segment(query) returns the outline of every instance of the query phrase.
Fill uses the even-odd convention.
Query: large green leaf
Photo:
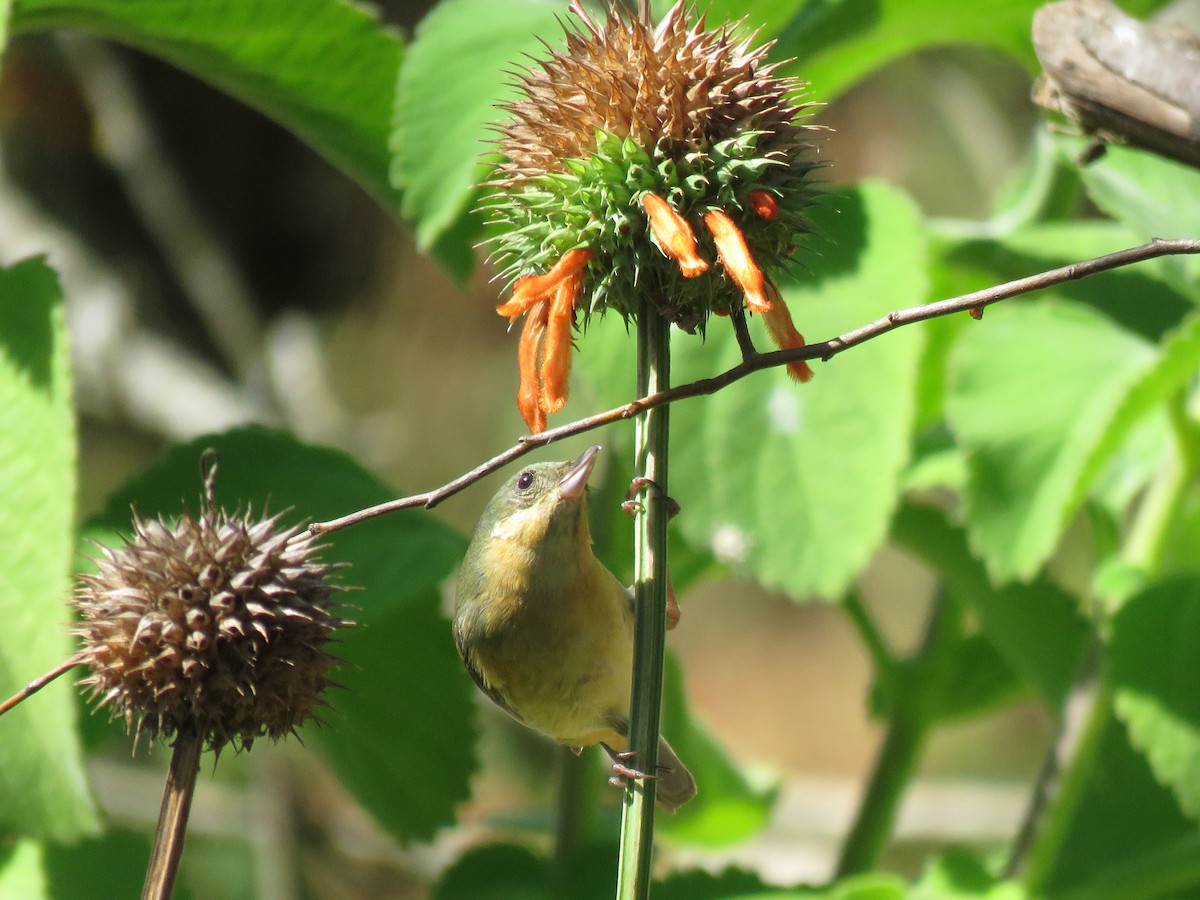
[[[366,6],[345,0],[44,0],[13,0],[12,31],[16,33],[62,28],[87,31],[143,49],[211,83],[281,123],[364,186],[393,214],[400,209],[400,194],[389,184],[387,138],[395,80],[404,53],[399,39],[383,27]]]
[[[1082,499],[1099,463],[1093,454],[1132,385],[1154,361],[1153,347],[1088,308],[1045,301],[1032,305],[1009,305],[990,310],[986,320],[962,335],[952,355],[947,409],[952,427],[968,455],[967,518],[972,544],[985,560],[994,579],[1031,578],[1052,553],[1066,525]]]
[[[505,85],[511,74],[529,62],[525,54],[546,54],[539,37],[554,45],[562,42],[563,31],[556,18],[566,15],[565,5],[555,0],[449,0],[436,6],[420,25],[399,77],[391,141],[393,157],[392,180],[405,191],[403,214],[414,226],[419,247],[435,250],[440,260],[461,276],[470,271],[471,255],[465,252],[479,232],[462,218],[477,193],[476,186],[488,171],[481,157],[494,134],[489,126],[502,116],[496,105],[510,91]]]
[[[1200,576],[1193,575],[1160,583],[1126,601],[1112,623],[1111,656],[1116,714],[1126,723],[1132,743],[1145,755],[1158,780],[1173,790],[1183,810],[1194,819],[1200,819],[1200,666],[1196,665],[1200,636]]]
[[[1039,223],[1026,226],[992,240],[945,240],[935,243],[938,294],[945,296],[970,292],[1137,245],[1146,239],[1134,229],[1122,223],[1095,220]],[[1052,295],[1091,306],[1131,331],[1155,341],[1177,325],[1194,309],[1193,303],[1173,286],[1169,259],[1157,259],[1055,286]]]
[[[691,544],[711,549],[718,559],[749,571],[763,582],[801,596],[838,597],[882,543],[897,497],[899,475],[908,458],[922,332],[908,327],[853,349],[827,364],[817,364],[814,381],[798,386],[781,369],[755,374],[710,396],[676,404],[671,411],[671,491],[685,509],[676,524]],[[809,278],[780,285],[799,328],[812,339],[826,339],[878,317],[889,310],[919,303],[925,297],[924,242],[916,210],[906,197],[883,185],[869,184],[828,198],[812,215],[820,236],[805,261],[813,269]],[[635,341],[613,317],[593,325],[581,340],[580,367],[606,406],[631,399]],[[672,382],[680,385],[733,366],[741,359],[727,320],[712,319],[706,339],[674,332],[672,342]],[[759,346],[771,345],[756,331]]]
[[[1030,37],[1033,13],[1043,0],[977,0],[969,5],[948,0],[808,0],[779,36],[778,57],[796,59],[795,72],[813,83],[814,89],[823,99],[830,100],[879,67],[902,56],[924,48],[954,44],[971,44],[1010,54],[1033,72],[1037,66]],[[1136,0],[1121,4],[1134,13],[1144,12],[1162,5],[1163,0]]]
[[[1089,630],[1071,597],[1047,580],[1038,579],[1027,585],[1009,584],[999,588],[992,585],[982,564],[970,555],[964,533],[949,523],[944,514],[932,508],[905,505],[895,517],[893,537],[897,544],[932,566],[947,589],[974,610],[982,632],[1016,671],[1056,708],[1063,702],[1079,671]]]
[[[1087,745],[1088,761],[1080,796],[1058,842],[1041,896],[1066,897],[1082,900],[1099,897],[1168,897],[1195,896],[1182,890],[1200,885],[1200,872],[1196,824],[1183,815],[1172,793],[1156,781],[1144,757],[1132,747],[1123,724],[1108,715],[1094,742]]]
[[[1134,230],[1143,241],[1155,238],[1193,238],[1200,234],[1200,209],[1196,203],[1180,202],[1180,198],[1200,197],[1200,170],[1140,149],[1111,145],[1102,158],[1080,169],[1081,178],[1089,196],[1105,213]],[[1200,303],[1200,261],[1195,257],[1179,257],[1166,262],[1174,284],[1189,295],[1193,302]],[[1073,155],[1082,146],[1079,140],[1062,138],[1064,148]]]
[[[395,834],[405,839],[423,838],[452,821],[454,805],[467,797],[474,742],[472,689],[453,648],[449,624],[440,613],[438,586],[449,574],[465,549],[465,541],[419,509],[394,514],[330,535],[325,558],[350,564],[340,580],[359,589],[345,596],[358,627],[342,631],[335,652],[349,662],[334,675],[348,691],[329,691],[325,726],[305,728],[305,738],[317,744],[362,804]],[[130,505],[142,515],[178,515],[184,500],[199,496],[199,458],[206,447],[217,449],[221,461],[215,488],[218,501],[228,509],[251,504],[255,511],[291,509],[287,520],[329,518],[389,499],[394,493],[341,452],[302,444],[289,435],[256,428],[202,438],[171,450],[164,460],[121,489],[107,504],[99,526],[128,529]]]
[[[69,578],[73,548],[76,447],[69,359],[60,288],[54,273],[39,257],[0,270],[0,622],[0,700],[67,659],[73,652],[67,635]],[[0,830],[65,840],[93,831],[98,825],[83,769],[72,694],[64,678],[0,718]]]

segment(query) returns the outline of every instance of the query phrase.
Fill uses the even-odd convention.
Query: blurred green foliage
[[[673,409],[672,492],[688,505],[675,537],[688,582],[732,570],[795,597],[844,604],[874,652],[876,709],[895,726],[849,845],[839,880],[782,892],[745,873],[670,875],[655,894],[664,898],[1178,896],[1199,892],[1200,726],[1195,658],[1200,654],[1196,378],[1200,363],[1200,259],[1156,260],[990,308],[982,322],[938,321],[905,328],[818,365],[815,382],[800,388],[774,369]],[[9,35],[72,27],[128,43],[186,69],[273,117],[369,189],[459,279],[469,275],[481,224],[472,217],[482,148],[508,73],[544,40],[558,42],[564,5],[544,0],[444,0],[429,14],[407,47],[360,6],[339,0],[13,0]],[[801,328],[813,339],[839,334],[895,310],[1159,237],[1200,237],[1200,174],[1140,151],[1119,148],[1081,169],[1076,138],[1042,136],[1030,144],[1027,177],[1015,180],[986,223],[932,221],[894,184],[832,185],[815,215],[819,236],[799,253],[806,271],[781,285]],[[413,509],[332,536],[326,556],[343,563],[356,625],[343,636],[346,665],[323,725],[304,734],[366,811],[400,841],[422,840],[452,825],[477,763],[472,690],[454,654],[439,592],[465,546],[463,536]],[[72,532],[75,440],[60,290],[47,263],[30,258],[0,271],[0,696],[8,694],[69,655],[63,629]],[[1083,687],[1094,699],[1044,816],[1033,822],[1018,866],[958,849],[931,856],[916,879],[872,872],[927,734],[941,724],[1035,697],[1056,717]],[[120,830],[98,838],[69,691],[60,683],[0,721],[0,895],[84,897],[89,881],[136,885],[147,845]],[[948,42],[971,45],[1033,67],[1029,2],[759,0],[711,5],[709,23],[741,14],[829,102],[898,57]],[[199,496],[199,454],[209,446],[220,452],[219,499],[304,520],[328,518],[395,495],[350,456],[265,429],[242,429],[179,445],[117,492],[84,534],[110,537],[128,530],[130,510],[170,517]],[[463,852],[433,890],[438,899],[609,896],[614,847],[596,830],[555,854],[496,842]],[[713,847],[743,839],[768,821],[776,790],[748,777],[689,713],[676,673],[668,685],[666,720],[703,789],[697,805],[663,828],[675,841]],[[934,575],[950,623],[910,656],[893,656],[852,594],[868,561],[889,545],[918,558]],[[599,322],[580,342],[579,391],[604,408],[630,399],[634,348],[618,321]],[[739,359],[733,336],[713,326],[706,339],[676,335],[675,381],[711,376]],[[1052,569],[1071,527],[1086,521],[1085,578],[1060,579]],[[598,509],[597,545],[618,560],[626,543],[618,518]],[[619,455],[623,434],[604,438]]]

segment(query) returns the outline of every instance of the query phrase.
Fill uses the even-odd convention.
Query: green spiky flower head
[[[812,128],[800,121],[805,106],[793,100],[801,84],[779,75],[765,57],[769,46],[753,47],[730,26],[707,30],[702,17],[690,25],[691,5],[680,0],[654,28],[612,6],[601,26],[575,1],[571,6],[579,24],[568,28],[565,48],[522,73],[497,145],[501,155],[486,208],[496,229],[493,255],[513,289],[513,299],[498,309],[511,318],[546,304],[542,322],[546,343],[554,333],[554,299],[560,295],[558,316],[580,312],[583,327],[592,313],[614,310],[628,321],[636,315],[644,298],[651,298],[657,311],[690,332],[704,325],[709,315],[742,305],[763,314],[773,305],[770,272],[785,264],[799,236],[810,229],[804,213],[813,196],[814,151],[809,139]],[[560,404],[544,402],[549,372],[541,372],[539,402],[543,413]],[[543,359],[553,354],[548,344],[539,351]]]

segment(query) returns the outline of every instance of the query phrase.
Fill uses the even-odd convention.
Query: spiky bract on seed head
[[[198,734],[211,747],[249,747],[257,737],[282,738],[311,716],[329,682],[328,671],[338,661],[325,650],[332,631],[345,623],[333,612],[332,566],[313,559],[314,543],[296,527],[280,529],[277,516],[256,520],[250,513],[230,514],[214,506],[210,478],[199,519],[186,514],[173,521],[134,518],[133,535],[121,549],[102,548],[95,574],[82,575],[75,599],[82,619],[76,630],[82,639],[82,658],[92,672],[82,681],[98,705],[123,718],[131,731],[171,737],[184,730]]]
[[[498,148],[503,158],[491,183],[497,190],[487,202],[496,231],[495,254],[508,280],[545,271],[573,247],[593,249],[578,306],[585,316],[610,308],[628,319],[636,313],[640,296],[656,297],[660,312],[687,328],[702,325],[709,313],[742,302],[738,287],[720,276],[684,277],[678,265],[650,241],[642,199],[647,192],[661,196],[694,227],[701,256],[712,261],[717,253],[700,220],[708,209],[724,209],[739,225],[764,271],[785,263],[799,233],[810,230],[803,211],[814,195],[809,176],[815,165],[807,127],[798,120],[804,107],[793,99],[800,83],[775,74],[776,67],[766,61],[767,46],[753,47],[729,26],[707,31],[702,19],[689,27],[690,3],[679,2],[654,29],[611,7],[601,27],[576,4],[571,6],[582,24],[567,32],[567,46],[518,76],[518,97],[506,106],[512,118],[502,126]],[[755,213],[748,195],[766,191],[777,203],[777,213],[769,219]]]

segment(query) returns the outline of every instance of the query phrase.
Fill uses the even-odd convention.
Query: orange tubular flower
[[[776,287],[768,282],[768,289],[772,296],[773,308],[764,314],[764,322],[772,339],[780,349],[793,349],[805,346],[805,340],[795,327],[789,311]],[[787,364],[788,373],[796,380],[802,383],[810,380],[814,373],[805,360],[800,360]]]
[[[776,199],[769,192],[762,190],[753,190],[747,196],[750,205],[756,214],[765,219],[774,219],[778,216],[779,208]]]
[[[553,296],[560,282],[582,271],[592,256],[592,250],[585,248],[578,248],[567,252],[545,275],[530,275],[517,279],[514,283],[512,296],[508,302],[497,307],[497,314],[513,319],[525,312],[538,302]]]
[[[650,229],[663,252],[678,263],[683,276],[688,278],[697,277],[708,270],[708,263],[697,254],[695,236],[689,224],[666,200],[653,192],[643,195],[642,204],[648,218]]]
[[[533,434],[546,430],[546,414],[559,411],[566,402],[572,350],[571,337],[575,305],[583,284],[584,269],[592,254],[590,249],[578,248],[568,252],[544,275],[523,276],[514,283],[513,295],[508,302],[497,306],[497,313],[512,320],[524,313],[527,317],[518,349],[519,379],[517,404],[523,418]],[[539,372],[539,356],[542,360]]]
[[[571,331],[574,320],[575,304],[583,283],[582,270],[559,282],[549,313],[548,323],[543,346],[541,373],[542,391],[540,406],[545,415],[560,411],[567,401],[572,346]]]
[[[546,415],[541,405],[542,388],[537,365],[538,353],[546,329],[551,303],[547,300],[542,300],[531,307],[528,311],[526,323],[521,335],[518,351],[519,374],[520,378],[517,399],[518,408],[531,433],[539,433],[546,428]]]
[[[742,232],[726,213],[718,209],[713,209],[704,214],[704,221],[712,235],[720,258],[726,270],[743,292],[747,308],[754,312],[765,314],[771,311],[772,305],[764,294],[764,277],[749,250]]]

